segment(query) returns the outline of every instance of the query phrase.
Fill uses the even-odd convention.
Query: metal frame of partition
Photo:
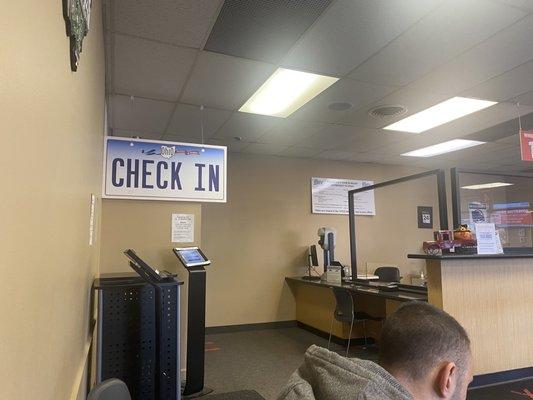
[[[533,180],[533,176],[529,174],[515,174],[491,172],[457,168],[453,168],[450,170],[451,180],[452,211],[453,217],[453,226],[458,228],[461,223],[461,212],[460,193],[459,174],[464,173],[468,174],[487,175],[509,177],[529,178]],[[507,247],[506,250],[513,252],[517,252],[530,253],[533,248],[529,247],[519,248],[521,247]]]
[[[448,216],[446,192],[445,170],[441,169],[436,169],[429,171],[383,182],[357,189],[351,190],[348,192],[349,220],[350,242],[351,265],[352,275],[352,280],[357,279],[357,257],[355,225],[354,200],[354,195],[358,193],[393,185],[434,175],[436,176],[438,202],[440,225],[441,230],[448,230]]]

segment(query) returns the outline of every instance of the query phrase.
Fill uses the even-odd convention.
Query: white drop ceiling
[[[113,135],[199,143],[203,134],[206,143],[226,145],[230,152],[361,162],[410,165],[432,168],[456,166],[497,171],[517,172],[532,168],[520,161],[517,115],[522,114],[525,129],[533,129],[533,0],[334,0],[276,64],[207,51],[203,49],[223,5],[223,0],[106,0],[107,81],[110,131]],[[241,113],[236,111],[279,66],[340,77],[338,82],[286,119]],[[412,114],[446,99],[458,95],[498,101],[498,105],[419,134],[385,131],[381,128],[404,117],[376,119],[368,115],[368,110],[379,105],[403,105]],[[489,142],[482,146],[428,159],[402,158],[401,153],[456,138],[472,138]],[[349,102],[353,107],[344,111],[329,110],[328,105],[335,102]]]

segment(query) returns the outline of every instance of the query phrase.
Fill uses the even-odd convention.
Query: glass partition
[[[412,277],[416,277],[425,267],[425,260],[407,259],[408,253],[421,253],[423,241],[433,241],[433,230],[448,229],[445,182],[443,170],[434,170],[384,182],[379,182],[372,186],[349,191],[350,244],[352,276],[372,274],[378,266],[393,266],[398,268],[403,278],[402,283],[412,284]],[[372,216],[357,215],[355,211],[359,194],[373,189],[374,194],[376,214]],[[428,214],[428,223],[424,224],[423,214]]]
[[[504,252],[530,252],[533,247],[533,177],[518,175],[492,174],[481,172],[461,170],[452,170],[454,225],[467,224],[473,231],[475,228],[474,224],[480,222],[487,222],[494,223],[500,235]]]

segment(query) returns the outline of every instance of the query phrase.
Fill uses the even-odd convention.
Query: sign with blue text
[[[226,202],[226,176],[227,148],[222,146],[203,145],[152,140],[105,137],[103,194],[103,198],[184,201],[213,202]]]

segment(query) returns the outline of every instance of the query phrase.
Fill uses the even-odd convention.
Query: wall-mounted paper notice
[[[476,223],[475,227],[477,243],[477,248],[478,254],[499,254],[503,252],[499,236],[496,231],[494,223]]]
[[[194,214],[172,214],[172,219],[171,224],[172,228],[171,237],[171,241],[174,243],[183,243],[185,242],[190,243],[194,242]]]

